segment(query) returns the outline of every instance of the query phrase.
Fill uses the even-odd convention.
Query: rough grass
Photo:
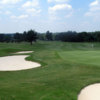
[[[18,51],[27,51],[25,50],[31,51],[31,50],[35,51],[34,53],[30,53],[30,57],[26,58],[28,60],[40,62],[42,65],[42,67],[23,71],[9,72],[0,72],[0,100],[77,100],[77,96],[81,89],[82,88],[87,85],[92,83],[99,82],[100,82],[100,66],[95,64],[96,60],[99,65],[99,57],[100,44],[98,43],[94,43],[94,48],[90,48],[92,43],[73,43],[53,42],[38,42],[32,46],[30,44],[26,43],[16,44],[14,43],[10,44],[4,43],[0,43],[0,56],[3,56],[12,55],[11,53]],[[92,62],[91,60],[90,60],[88,65],[88,61],[92,56],[93,58]],[[93,57],[96,56],[95,58]],[[82,64],[81,62],[82,59]],[[84,62],[87,61],[86,63]]]

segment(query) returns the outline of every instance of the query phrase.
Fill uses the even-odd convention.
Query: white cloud
[[[23,4],[22,7],[24,8],[31,7],[35,7],[39,5],[39,1],[37,0],[31,0],[33,1],[28,1]]]
[[[29,16],[27,15],[21,15],[17,17],[20,19],[27,18]]]
[[[98,19],[99,16],[100,18],[100,0],[95,0],[94,2],[90,3],[88,12],[85,13],[85,16],[90,16],[96,18],[94,19]]]
[[[31,6],[31,1],[28,1],[21,6],[23,7],[27,7]]]
[[[30,8],[31,9],[26,9],[26,12],[31,15],[34,16],[36,16],[40,14],[41,10],[40,9]]]
[[[64,2],[68,2],[70,0],[48,0],[49,3],[54,2],[63,3]]]
[[[60,10],[66,10],[64,9],[68,10],[72,9],[72,6],[68,4],[58,4],[52,7],[49,7],[49,12],[52,13],[53,13]]]
[[[36,9],[33,8],[25,10],[29,13],[33,13],[36,12]]]
[[[72,6],[68,4],[56,4],[55,6],[49,7],[48,11],[49,13],[49,18],[52,20],[58,20],[62,19],[61,16],[64,17],[62,16],[66,16],[66,18],[68,18],[72,16]]]
[[[99,3],[99,1],[97,0],[95,1],[91,3],[90,2],[90,6],[97,6]]]
[[[22,15],[18,16],[12,15],[11,18],[14,19],[23,19],[28,17],[28,15]]]
[[[39,0],[30,0],[32,1],[27,1],[22,5],[22,9],[20,10],[22,10],[29,15],[36,16],[38,16],[39,15],[41,11],[40,7]]]
[[[0,0],[0,3],[3,4],[15,4],[21,1],[22,0]]]
[[[68,18],[72,16],[72,9],[73,11],[72,4],[71,6],[68,2],[71,0],[47,0],[49,4],[50,3],[55,3],[55,5],[53,6],[51,6],[48,8],[49,16],[50,19],[57,20],[61,19],[65,17],[66,18]]]
[[[25,10],[29,13],[40,13],[41,11],[42,10],[37,10],[33,8]]]

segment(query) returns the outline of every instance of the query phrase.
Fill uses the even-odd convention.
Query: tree
[[[95,38],[95,41],[100,42],[100,31],[95,31],[97,32],[93,32],[95,33],[93,34]]]
[[[45,38],[45,34],[41,33],[39,34],[38,35],[38,39],[41,40],[45,41],[46,39]]]
[[[23,40],[23,34],[17,33],[16,34],[15,32],[14,37],[15,42],[22,42]]]
[[[77,33],[75,32],[69,31],[67,32],[63,32],[56,34],[55,39],[56,40],[66,42],[77,42]]]
[[[33,30],[29,30],[27,33],[27,41],[31,43],[31,46],[33,41],[36,42],[37,38],[37,32],[36,32]]]
[[[0,42],[4,42],[5,36],[4,34],[0,34]]]
[[[25,30],[23,33],[23,41],[27,41],[27,32]]]
[[[4,41],[7,42],[7,43],[12,41],[12,39],[11,35],[6,34],[4,38]]]
[[[48,41],[52,41],[53,39],[52,32],[51,34],[48,30],[46,33],[46,38]]]

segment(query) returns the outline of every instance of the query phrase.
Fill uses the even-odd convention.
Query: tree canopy
[[[53,33],[49,31],[48,31],[45,33],[38,33],[34,30],[28,30],[30,31],[25,31],[22,33],[17,33],[19,32],[12,34],[5,34],[1,33],[0,36],[0,42],[19,42],[17,43],[22,42],[29,42],[32,46],[32,42],[36,42],[37,40],[38,38],[38,40],[49,41],[56,41],[71,42],[100,42],[100,31],[92,32],[81,32],[69,31],[65,32]]]

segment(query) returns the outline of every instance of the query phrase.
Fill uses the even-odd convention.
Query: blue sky
[[[22,32],[26,30],[33,29],[39,32],[45,32],[48,30],[52,31],[53,32],[58,32],[71,30],[74,31],[100,31],[100,0],[0,0],[0,33],[4,32],[9,33],[18,32]]]

